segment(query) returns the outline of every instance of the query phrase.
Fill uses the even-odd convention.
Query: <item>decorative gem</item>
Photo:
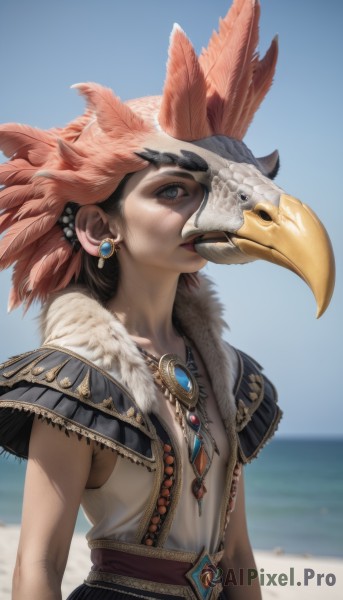
[[[196,406],[199,396],[199,388],[196,379],[178,356],[174,354],[165,354],[160,358],[158,370],[162,381],[169,391],[183,404],[189,409]]]
[[[175,408],[175,416],[181,427],[188,446],[189,460],[196,477],[192,483],[191,490],[198,503],[199,515],[201,515],[202,501],[206,490],[204,479],[212,463],[214,451],[219,453],[216,443],[209,430],[208,421],[205,405],[207,395],[204,389],[198,382],[199,376],[191,348],[186,343],[186,353],[187,359],[185,364],[180,357],[174,354],[165,354],[160,359],[138,347],[153,374],[155,383]],[[167,488],[172,485],[172,479],[166,479],[163,485]],[[166,469],[172,463],[166,462]],[[165,470],[166,475],[169,472]]]
[[[213,563],[210,556],[204,549],[195,564],[185,575],[185,576],[189,581],[195,593],[197,600],[210,600],[212,593],[214,587],[222,582],[223,571]]]
[[[109,259],[113,254],[117,252],[117,248],[115,243],[113,239],[107,238],[105,238],[100,244],[98,248],[98,257],[99,255],[98,268],[102,269],[105,263],[105,260]]]

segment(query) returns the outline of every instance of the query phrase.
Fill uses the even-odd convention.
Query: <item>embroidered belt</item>
[[[127,586],[131,590],[140,591],[144,593],[160,594],[183,598],[190,600],[216,600],[222,590],[221,579],[221,572],[217,565],[222,556],[222,552],[212,555],[203,550],[200,555],[195,553],[170,550],[163,548],[152,548],[142,545],[130,544],[108,540],[96,540],[89,543],[91,549],[92,569],[85,582],[91,585],[102,584],[115,584],[119,586]]]

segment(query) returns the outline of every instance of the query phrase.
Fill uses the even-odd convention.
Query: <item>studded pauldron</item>
[[[156,440],[156,432],[149,418],[145,418],[128,391],[108,374],[83,358],[68,350],[51,346],[44,346],[36,350],[14,357],[0,366],[0,445],[10,452],[26,458],[32,421],[34,414],[68,430],[116,450],[120,454],[153,470],[156,468],[153,444]],[[250,462],[273,434],[282,415],[282,411],[277,404],[277,394],[275,388],[263,373],[261,368],[253,359],[242,352],[237,351],[239,366],[234,392],[237,407],[236,424],[238,447],[238,460],[243,463]]]

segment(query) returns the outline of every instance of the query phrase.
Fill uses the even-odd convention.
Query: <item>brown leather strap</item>
[[[154,582],[177,585],[188,585],[189,581],[185,578],[185,573],[189,571],[192,567],[192,563],[146,556],[135,556],[130,553],[120,551],[112,549],[100,548],[91,549],[92,571],[107,572]]]

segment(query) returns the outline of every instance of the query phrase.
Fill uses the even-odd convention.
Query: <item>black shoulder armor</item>
[[[239,366],[239,372],[234,391],[237,409],[236,418],[236,426],[239,458],[244,464],[256,457],[260,450],[274,434],[283,414],[277,403],[277,392],[273,385],[263,373],[262,368],[257,362],[243,352],[237,351]]]
[[[155,429],[145,419],[128,391],[106,373],[83,358],[66,349],[45,346],[36,350],[15,357],[0,366],[0,444],[5,450],[23,458],[27,458],[30,434],[34,415],[64,429],[66,433],[72,432],[110,448],[138,463],[144,465],[152,470],[156,469],[152,440],[156,439]]]

